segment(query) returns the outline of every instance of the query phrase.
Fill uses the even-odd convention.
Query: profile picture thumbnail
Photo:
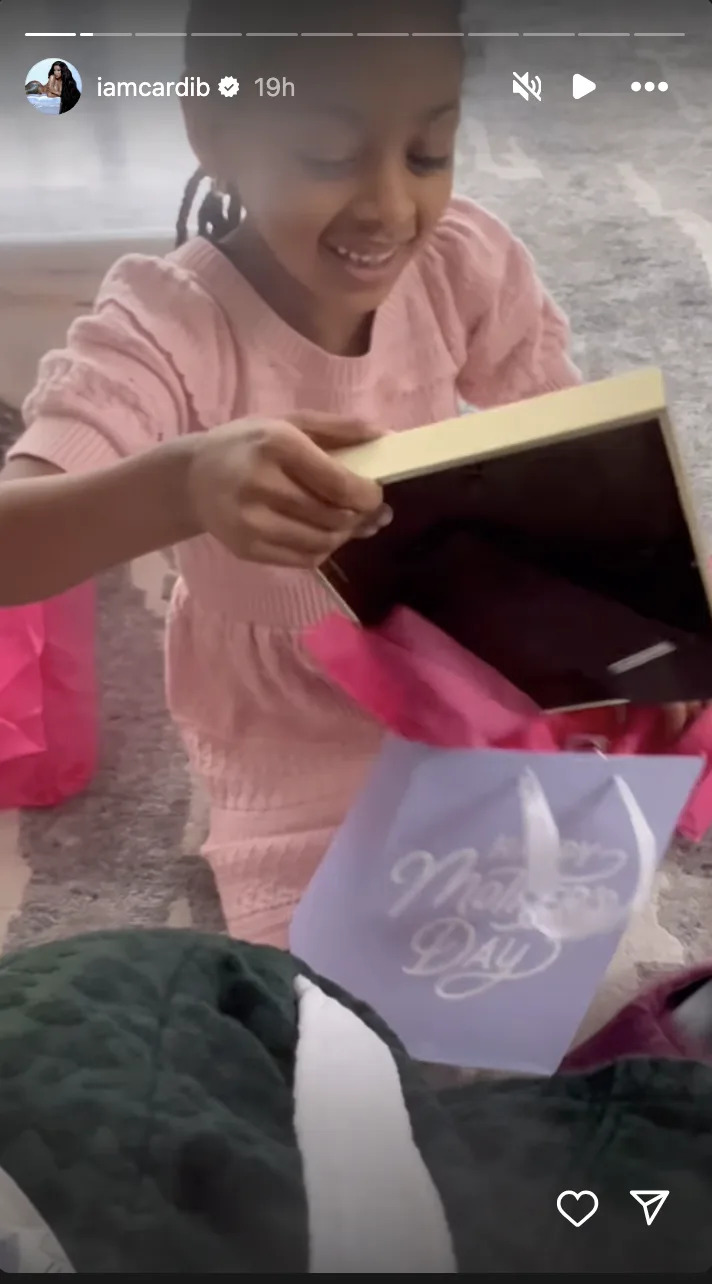
[[[35,63],[30,69],[25,79],[25,96],[30,105],[43,114],[50,115],[60,115],[72,110],[80,100],[82,91],[82,83],[80,75],[76,68],[65,60],[48,58]]]

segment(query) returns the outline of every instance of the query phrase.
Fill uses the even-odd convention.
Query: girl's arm
[[[10,453],[10,462],[0,480],[0,606],[25,603],[56,594],[111,567],[209,531],[237,557],[303,567],[333,552],[332,531],[347,533],[380,504],[380,489],[353,476],[323,452],[367,440],[364,427],[309,414],[300,421],[228,421],[240,397],[233,335],[221,310],[200,283],[170,261],[133,254],[116,264],[103,283],[93,313],[72,323],[64,349],[51,351],[40,363],[37,384],[23,404],[24,434]]]
[[[18,605],[55,595],[109,568],[207,532],[238,558],[286,567],[313,570],[349,538],[373,535],[391,516],[382,509],[382,490],[376,483],[356,476],[329,453],[373,439],[380,432],[362,423],[311,412],[283,420],[240,419],[211,431],[175,439],[101,470],[69,475],[31,456],[15,455],[0,481],[0,606]]]
[[[187,496],[187,479],[196,439],[188,436],[91,474],[71,476],[42,461],[27,457],[15,457],[0,474],[0,607],[38,601],[64,591],[112,567],[161,548],[169,547],[201,532],[192,524]]]
[[[228,417],[222,409],[236,400],[236,378],[230,378],[229,330],[211,298],[168,261],[134,254],[116,264],[104,280],[93,312],[73,322],[63,348],[49,352],[40,362],[37,383],[22,407],[26,429],[0,478],[0,606],[40,599],[63,590],[111,566],[184,538],[191,531],[179,493],[197,435],[192,430],[197,424],[216,423]]]

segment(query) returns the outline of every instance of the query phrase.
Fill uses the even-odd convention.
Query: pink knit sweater
[[[281,416],[302,408],[347,413],[399,430],[454,416],[461,400],[480,408],[517,400],[579,381],[567,354],[567,323],[540,285],[530,255],[500,222],[468,200],[455,199],[420,257],[408,267],[375,318],[370,352],[356,359],[328,354],[283,323],[217,249],[199,238],[164,259],[128,255],[107,274],[92,314],[73,323],[64,349],[47,354],[23,410],[28,428],[13,453],[30,453],[73,473],[101,468],[179,434],[204,430],[247,414]],[[211,833],[204,850],[215,870],[230,931],[245,938],[283,944],[291,911],[353,798],[379,745],[380,730],[314,670],[299,645],[299,632],[333,606],[314,576],[239,562],[208,536],[183,544],[177,551],[180,576],[172,602],[167,635],[167,687],[170,709],[183,735],[193,768],[207,787],[212,807]]]

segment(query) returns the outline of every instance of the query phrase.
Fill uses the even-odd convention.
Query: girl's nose
[[[372,226],[374,230],[385,231],[393,240],[404,241],[415,237],[417,229],[417,208],[413,190],[413,178],[402,160],[386,158],[372,165],[363,177],[360,191],[355,204],[355,212],[364,223]]]

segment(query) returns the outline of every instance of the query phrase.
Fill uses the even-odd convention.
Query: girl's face
[[[451,196],[454,145],[459,112],[462,53],[459,41],[442,38],[354,38],[294,41],[241,84],[239,98],[222,100],[206,140],[201,132],[191,98],[185,100],[191,137],[203,165],[224,189],[237,191],[252,229],[284,270],[321,303],[360,317],[378,307],[442,214]],[[261,74],[272,76],[281,89],[284,77],[294,91],[261,97],[252,81]]]
[[[53,77],[61,77],[61,69],[59,64],[55,64],[52,70]]]

